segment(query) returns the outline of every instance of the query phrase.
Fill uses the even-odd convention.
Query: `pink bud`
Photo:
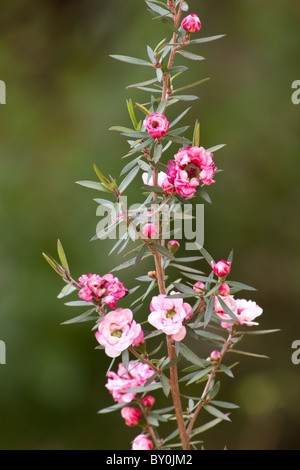
[[[191,14],[184,18],[181,24],[182,27],[185,31],[193,33],[199,31],[201,27],[201,23],[199,17],[195,14]]]
[[[213,272],[220,277],[224,277],[228,275],[230,271],[231,267],[231,263],[224,260],[222,260],[214,264],[212,263]]]
[[[217,350],[215,350],[211,352],[210,357],[211,359],[215,361],[219,361],[221,357],[221,355],[219,351]]]
[[[174,240],[170,240],[168,243],[168,248],[170,252],[174,255],[178,250],[180,247],[180,245],[178,241]]]
[[[125,421],[128,426],[134,426],[138,424],[142,415],[141,411],[139,409],[135,408],[128,407],[124,407],[121,411],[121,414]]]
[[[156,225],[149,223],[148,223],[144,225],[142,229],[142,233],[145,237],[150,238],[156,238],[158,234],[158,229]]]
[[[142,329],[138,337],[134,339],[133,343],[132,344],[133,347],[138,347],[142,345],[144,341],[144,333]]]
[[[141,434],[137,436],[136,437],[133,441],[132,446],[132,450],[152,450],[153,448],[153,442],[144,435],[145,434]]]
[[[196,293],[201,294],[203,289],[205,289],[205,287],[204,283],[199,281],[194,284],[193,289]]]
[[[145,396],[142,401],[143,405],[146,407],[152,407],[155,402],[155,398],[149,395],[150,396]]]
[[[153,139],[160,138],[166,134],[169,128],[169,123],[165,116],[161,114],[155,113],[153,113],[146,118],[143,123],[147,130],[149,134]]]
[[[226,296],[230,294],[230,287],[224,282],[223,282],[220,287],[218,291],[221,296]]]

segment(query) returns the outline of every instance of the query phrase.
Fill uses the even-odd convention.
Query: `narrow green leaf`
[[[97,182],[89,181],[78,181],[75,183],[88,188],[101,191],[108,193],[109,193],[113,192],[107,188],[102,184]]]
[[[255,330],[247,331],[243,332],[243,334],[250,335],[259,335],[268,334],[281,331],[280,329],[271,329],[267,330]]]
[[[234,409],[239,408],[239,406],[228,402],[213,400],[211,400],[210,403],[216,406],[228,409]]]
[[[204,409],[212,415],[223,420],[230,421],[231,421],[227,414],[225,414],[216,408],[208,404],[209,405],[203,405]]]
[[[203,368],[205,366],[202,360],[192,351],[184,344],[182,343],[180,343],[180,354],[186,359],[193,364],[197,365]]]
[[[127,107],[130,118],[135,129],[137,129],[137,125],[138,126],[134,110],[132,100],[130,99],[131,100],[126,100]]]
[[[194,131],[193,136],[193,146],[195,146],[199,147],[200,145],[200,124],[198,120],[198,118],[195,123]]]
[[[140,59],[128,56],[120,55],[110,55],[110,57],[115,59],[121,61],[136,65],[140,65],[153,67],[153,64],[150,62]]]
[[[113,272],[121,270],[134,265],[135,263],[135,259],[136,259],[135,257],[110,270],[110,272]],[[149,253],[144,255],[144,258],[150,256],[151,254]]]
[[[68,285],[64,286],[60,293],[58,294],[57,298],[63,298],[67,296],[76,290],[76,287],[71,284],[66,284]]]
[[[205,432],[218,424],[223,420],[220,418],[216,418],[211,421],[195,429],[191,432],[191,437],[193,437],[198,434],[201,433]]]
[[[174,255],[166,248],[159,244],[152,244],[151,246],[162,255],[167,258],[169,258],[173,260],[175,259]]]
[[[165,16],[171,16],[171,15],[170,11],[157,5],[156,4],[149,1],[146,1],[146,3],[151,10],[160,15]]]
[[[163,373],[160,377],[160,381],[163,389],[164,394],[168,397],[168,396],[170,392],[170,384],[168,379]]]
[[[127,349],[122,352],[122,362],[126,370],[127,371],[128,371],[129,363],[129,353],[128,349]]]
[[[43,256],[49,264],[56,272],[58,274],[62,277],[65,278],[67,273],[66,272],[64,268],[53,258],[49,255],[44,253],[42,253]]]
[[[95,312],[95,308],[93,308],[84,313],[69,320],[62,322],[61,325],[64,325],[78,323],[94,320],[100,317],[99,316],[99,315],[90,316]]]
[[[150,80],[149,80],[134,84],[127,86],[126,89],[135,88],[143,87],[149,85],[153,84],[157,82],[157,79],[155,78]]]
[[[188,52],[184,50],[179,50],[178,53],[182,56],[186,58],[191,60],[198,61],[205,60],[205,58],[199,55],[189,52]]]
[[[219,369],[225,373],[227,375],[232,378],[234,378],[234,376],[231,370],[231,369],[224,365],[225,364],[220,363],[219,365]]]
[[[213,153],[222,148],[226,146],[226,144],[219,144],[221,145],[217,145],[213,147],[206,149],[207,152]]]
[[[88,302],[79,300],[77,301],[73,301],[67,302],[63,305],[74,307],[79,307],[93,305],[92,302]]]
[[[207,81],[211,79],[209,78],[205,78],[193,83],[180,88],[174,90],[173,93],[174,94],[185,90],[201,84],[206,82]]]
[[[57,240],[57,248],[58,256],[60,260],[62,266],[70,275],[70,271],[67,259],[62,245],[60,240]]]
[[[124,133],[125,132],[132,132],[133,130],[133,129],[121,126],[113,126],[108,129],[111,131],[116,131]]]
[[[153,159],[156,164],[160,159],[162,154],[162,150],[163,148],[161,143],[157,144],[156,144],[154,148],[154,154]]]
[[[212,367],[209,367],[201,371],[194,373],[192,377],[187,383],[186,385],[189,385],[200,380],[205,377],[212,371]]]
[[[120,392],[121,393],[142,393],[151,391],[162,388],[162,384],[160,383],[156,383],[145,386],[141,386],[130,388]]]
[[[104,186],[108,189],[110,189],[111,183],[100,171],[96,164],[93,164],[93,166],[94,170],[100,181],[103,185]]]
[[[151,113],[146,107],[139,103],[135,103],[135,106],[147,115],[150,115]]]
[[[265,355],[255,354],[257,353],[252,353],[235,349],[229,349],[228,352],[230,352],[235,353],[252,357],[261,358],[269,359],[269,357]]]
[[[209,265],[211,268],[212,266],[212,262],[214,265],[214,261],[212,257],[205,249],[195,242],[195,244],[197,248],[201,253]]]
[[[140,169],[140,167],[136,165],[124,179],[121,183],[119,187],[119,190],[121,194],[122,194],[129,185],[134,179],[137,175]]]
[[[225,341],[225,340],[222,336],[218,335],[215,334],[207,331],[201,330],[196,329],[195,331],[197,335],[201,336],[204,338],[205,338],[217,341],[224,343]]]
[[[175,119],[170,123],[169,129],[173,128],[188,112],[191,108],[190,106],[189,108],[188,108],[184,111]]]
[[[257,289],[255,288],[242,283],[233,281],[226,281],[230,287],[233,287],[242,290],[256,291]]]
[[[147,250],[148,247],[147,244],[143,244],[138,253],[136,257],[134,265],[136,266],[142,259]],[[150,282],[150,278],[148,278],[149,280]]]
[[[116,404],[109,407],[104,408],[97,412],[100,414],[110,413],[120,409],[125,406],[126,406],[126,403],[122,403],[120,404]]]
[[[226,36],[225,34],[221,34],[223,35],[218,35],[207,37],[195,39],[190,41],[189,44],[189,45],[193,44],[197,44],[209,42],[217,40]]]

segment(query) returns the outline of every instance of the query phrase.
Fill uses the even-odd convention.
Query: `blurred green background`
[[[56,239],[60,238],[65,248],[74,278],[89,272],[103,274],[120,262],[119,256],[106,257],[112,242],[89,242],[97,224],[95,192],[76,185],[75,181],[94,178],[92,164],[96,162],[103,172],[119,176],[120,158],[128,149],[124,138],[107,130],[112,125],[129,125],[125,98],[147,101],[144,94],[124,88],[129,84],[153,77],[150,70],[114,61],[107,54],[126,54],[146,59],[146,43],[155,46],[166,34],[165,25],[151,19],[142,0],[111,1],[89,0],[12,0],[1,7],[0,30],[0,79],[6,82],[8,103],[0,107],[1,202],[0,339],[6,342],[8,364],[0,366],[0,449],[128,449],[137,429],[127,429],[119,413],[98,416],[97,410],[114,403],[105,386],[105,373],[111,361],[96,346],[90,323],[65,326],[59,324],[80,313],[56,298],[63,284],[42,258],[42,250],[56,256]],[[205,147],[226,143],[228,147],[216,153],[215,162],[224,172],[217,174],[217,183],[208,189],[214,204],[205,206],[205,247],[217,259],[226,258],[231,249],[235,250],[232,278],[257,287],[258,291],[251,296],[265,311],[259,322],[262,328],[280,328],[282,332],[264,336],[248,337],[241,348],[270,356],[269,360],[232,356],[241,362],[235,370],[235,381],[224,376],[219,398],[241,405],[232,414],[232,423],[225,422],[205,434],[206,449],[300,449],[300,367],[291,363],[291,343],[300,337],[299,300],[299,127],[300,107],[291,103],[291,83],[300,78],[299,57],[300,4],[298,0],[225,0],[190,0],[190,12],[198,13],[202,22],[201,36],[227,33],[225,39],[189,49],[206,57],[206,62],[188,62],[182,57],[175,62],[190,65],[190,71],[177,80],[182,84],[207,77],[212,79],[195,91],[200,97],[182,124],[192,124],[197,117],[201,123],[201,143]],[[144,265],[135,271],[123,272],[119,278],[131,288],[134,284],[134,275],[144,273]],[[183,103],[170,108],[170,114],[184,110]],[[131,186],[129,194],[134,201],[138,182]],[[202,422],[211,418],[203,411]]]

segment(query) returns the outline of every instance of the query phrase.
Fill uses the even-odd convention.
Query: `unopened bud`
[[[170,252],[174,255],[175,255],[175,254],[178,250],[180,247],[180,245],[178,241],[174,240],[170,240],[168,243],[168,248]]]
[[[230,294],[230,287],[224,282],[223,282],[220,287],[218,291],[221,296],[226,296]]]
[[[194,284],[193,289],[196,293],[201,294],[202,294],[203,289],[205,289],[205,286],[203,282],[202,282],[199,281]]]
[[[219,361],[221,357],[221,355],[219,351],[217,350],[213,350],[215,351],[212,351],[210,355],[210,359],[214,361]]]
[[[157,279],[157,272],[155,271],[149,271],[148,273],[148,277],[155,280]]]
[[[142,401],[143,405],[146,407],[152,407],[155,402],[155,398],[149,395],[150,396],[145,396]]]

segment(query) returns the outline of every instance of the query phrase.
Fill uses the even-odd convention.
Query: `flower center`
[[[114,330],[111,334],[111,336],[115,336],[116,337],[121,338],[122,334],[122,331],[120,330]]]
[[[159,123],[157,121],[153,120],[151,124],[152,128],[154,129],[158,127],[159,125]]]
[[[174,309],[169,310],[166,315],[167,318],[173,319],[174,316],[176,312],[177,311],[173,308]]]
[[[192,163],[185,166],[184,169],[187,173],[189,177],[190,178],[199,177],[200,172],[200,168],[196,165],[193,163]]]

